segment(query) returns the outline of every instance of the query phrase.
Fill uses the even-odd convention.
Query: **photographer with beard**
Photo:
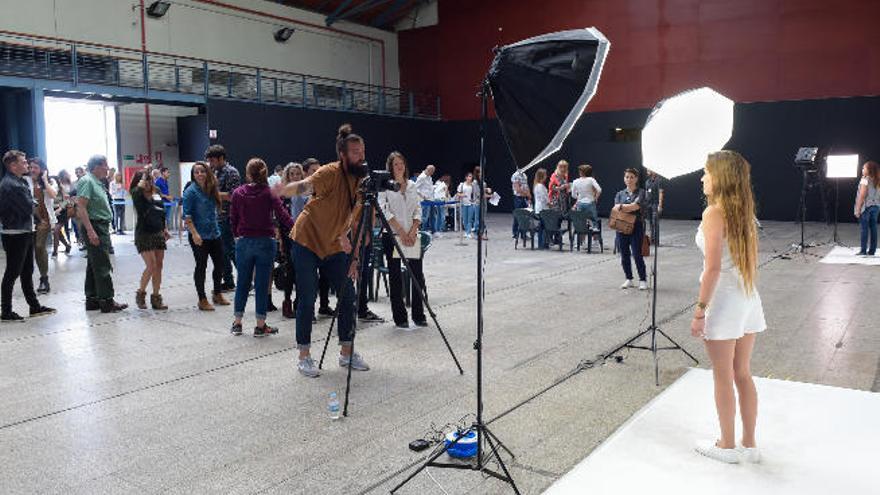
[[[360,355],[352,352],[352,334],[354,327],[355,296],[353,282],[358,277],[359,247],[353,246],[349,237],[356,229],[362,209],[359,187],[368,170],[365,164],[365,148],[363,139],[352,132],[350,125],[345,124],[339,128],[336,144],[338,161],[324,166],[307,178],[278,187],[279,193],[284,196],[311,196],[289,234],[294,243],[290,253],[295,265],[297,293],[300,300],[296,313],[296,338],[299,351],[298,372],[307,377],[318,377],[320,372],[310,353],[311,337],[314,307],[318,285],[318,268],[323,269],[339,298],[337,306],[339,340],[341,348],[338,360],[340,366],[366,372],[370,368]]]

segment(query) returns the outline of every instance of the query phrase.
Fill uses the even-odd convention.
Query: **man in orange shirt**
[[[306,377],[316,377],[321,374],[310,354],[312,323],[318,280],[317,272],[319,268],[327,275],[339,298],[337,305],[338,331],[340,346],[339,366],[361,371],[369,371],[369,366],[359,354],[351,352],[355,305],[353,281],[358,277],[358,245],[353,248],[349,236],[357,225],[362,207],[358,186],[366,175],[364,140],[353,132],[347,123],[340,128],[336,144],[339,161],[323,166],[304,180],[290,183],[277,189],[283,196],[312,195],[299,216],[290,234],[293,244],[292,253],[296,275],[296,287],[299,300],[296,317],[296,336],[299,353],[298,371]]]

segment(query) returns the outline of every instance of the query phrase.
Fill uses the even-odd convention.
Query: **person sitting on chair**
[[[405,157],[397,151],[390,154],[386,162],[386,169],[392,173],[394,180],[400,184],[400,191],[384,191],[379,193],[379,204],[393,232],[384,232],[383,243],[389,274],[390,297],[395,324],[398,328],[409,329],[403,295],[401,268],[401,261],[396,252],[392,238],[394,235],[402,247],[410,247],[418,244],[421,213],[420,198],[414,182],[407,180],[409,172]],[[423,306],[422,295],[416,283],[411,283],[411,296],[412,318],[416,326],[423,327],[427,326]],[[424,280],[421,258],[408,258],[410,274],[424,288]]]

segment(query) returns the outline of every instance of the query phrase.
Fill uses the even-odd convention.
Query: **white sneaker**
[[[648,285],[646,281],[639,281],[638,288],[641,291],[648,290]]]
[[[751,448],[747,448],[740,445],[736,447],[740,454],[742,462],[756,464],[761,462],[761,455],[760,451],[757,447]]]
[[[634,287],[634,285],[633,280],[629,279],[628,279],[619,287],[622,289],[626,289]]]
[[[741,459],[740,451],[736,448],[730,449],[724,449],[717,446],[715,441],[708,441],[699,443],[695,446],[695,450],[700,454],[723,463],[734,464],[740,463]]]

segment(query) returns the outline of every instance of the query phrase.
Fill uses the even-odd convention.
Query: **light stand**
[[[695,357],[682,347],[659,327],[656,321],[658,284],[658,269],[659,245],[657,241],[660,228],[659,219],[656,209],[652,208],[653,229],[652,233],[655,250],[653,259],[652,272],[653,285],[652,290],[651,315],[651,324],[646,328],[616,348],[601,356],[603,361],[615,355],[624,348],[647,350],[652,351],[655,373],[655,385],[659,386],[659,367],[658,352],[664,350],[680,350],[696,364],[700,363]],[[635,345],[637,341],[646,335],[650,335],[650,346]],[[658,347],[658,333],[664,337],[671,345],[663,347]]]
[[[359,294],[365,289],[362,275],[363,264],[367,262],[366,254],[372,233],[371,225],[374,212],[379,218],[381,223],[388,232],[392,232],[386,217],[381,209],[376,207],[377,199],[377,191],[362,191],[363,199],[363,206],[360,218],[352,240],[352,245],[358,248],[361,254],[357,272],[358,278],[354,299],[356,307]],[[463,370],[457,358],[436,318],[436,314],[431,307],[423,286],[416,277],[411,277],[413,283],[421,293],[424,305],[438,330],[460,374],[463,374]],[[336,309],[324,345],[319,363],[319,369],[322,369],[323,364],[332,334],[339,308]],[[348,417],[349,398],[352,370],[352,366],[348,366],[346,382],[343,416]],[[412,273],[409,263],[397,239],[391,235],[393,245],[409,273]],[[338,299],[342,300],[349,285],[345,283],[340,290]],[[353,331],[351,344],[352,356],[354,353],[354,342],[357,331]],[[353,255],[346,273],[350,273],[356,257]],[[355,316],[354,321],[356,330],[357,320]],[[349,309],[354,310],[353,308],[341,308],[344,310]]]
[[[478,229],[477,246],[478,250],[477,259],[477,335],[474,345],[477,355],[477,387],[476,420],[469,429],[477,433],[477,454],[469,463],[437,462],[437,459],[458,443],[465,436],[462,432],[457,438],[429,457],[427,461],[400,483],[391,490],[392,495],[421,472],[428,467],[470,470],[494,477],[509,484],[516,494],[520,493],[501,456],[499,449],[504,449],[511,457],[515,456],[488,427],[483,418],[482,359],[482,353],[484,321],[484,304],[485,286],[484,282],[483,235],[485,231],[486,211],[485,185],[486,169],[485,137],[487,124],[489,82],[485,79],[481,88],[480,165],[481,169],[480,180],[480,218]],[[502,470],[503,474],[491,469],[486,465],[493,457]],[[484,447],[484,441],[488,448]]]
[[[834,224],[832,242],[835,245],[849,248],[845,245],[840,241],[838,230],[839,216],[839,184],[841,179],[855,179],[859,176],[858,171],[859,155],[855,154],[849,155],[829,155],[826,159],[826,179],[835,179],[835,191]]]

